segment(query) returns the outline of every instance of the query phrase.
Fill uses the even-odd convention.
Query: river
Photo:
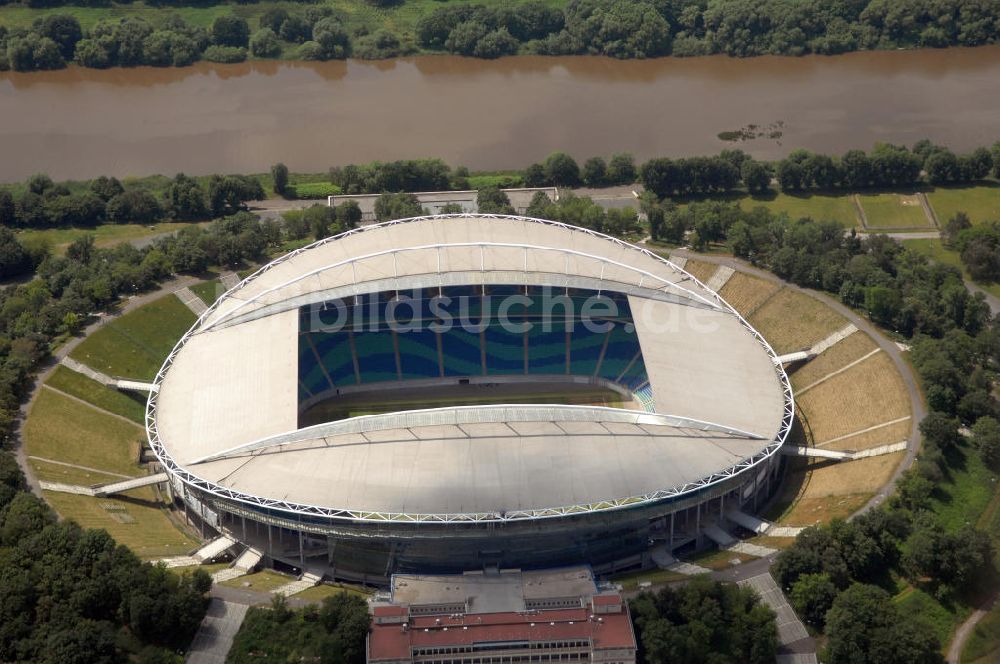
[[[869,148],[877,140],[910,144],[924,136],[962,151],[1000,139],[1000,46],[983,48],[859,53],[833,57],[694,58],[623,61],[592,57],[514,57],[491,61],[445,56],[424,56],[381,62],[199,64],[190,68],[89,70],[76,67],[54,72],[0,74],[0,181],[13,181],[42,170],[57,178],[163,173],[260,172],[280,160],[296,171],[321,171],[335,164],[431,156],[475,169],[520,168],[560,148],[579,158],[628,150],[640,158],[711,153],[737,146],[761,158],[777,158],[797,147],[839,153],[851,148]],[[719,132],[740,131],[757,137],[737,142],[720,140]]]

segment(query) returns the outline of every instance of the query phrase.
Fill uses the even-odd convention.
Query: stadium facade
[[[752,509],[771,487],[779,449],[788,434],[794,409],[790,384],[771,347],[739,314],[691,274],[647,250],[589,230],[523,217],[463,214],[414,218],[367,226],[315,243],[266,265],[216,301],[175,347],[157,376],[145,416],[150,444],[189,513],[278,559],[302,566],[328,565],[341,578],[386,579],[394,572],[448,572],[485,567],[524,568],[589,562],[597,572],[647,563],[651,545],[673,549],[699,542],[701,529],[732,508]]]

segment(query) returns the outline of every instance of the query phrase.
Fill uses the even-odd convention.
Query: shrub
[[[275,32],[270,28],[262,28],[253,34],[249,42],[249,51],[254,57],[263,58],[273,58],[281,55],[281,45]]]
[[[247,57],[247,51],[243,48],[213,45],[207,48],[202,55],[203,59],[210,62],[221,63],[237,63],[245,61]]]

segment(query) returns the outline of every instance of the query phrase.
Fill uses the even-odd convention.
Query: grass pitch
[[[139,240],[167,233],[173,233],[185,228],[200,224],[181,222],[164,222],[152,224],[103,224],[95,227],[79,228],[29,229],[18,231],[18,238],[23,241],[41,241],[49,244],[56,254],[63,255],[70,244],[81,237],[92,235],[98,247],[107,247],[126,242]],[[72,7],[63,7],[53,13],[71,13]],[[0,17],[4,10],[0,8]],[[0,26],[4,21],[0,20]]]
[[[109,388],[83,375],[59,365],[45,384],[88,402],[99,408],[127,418],[139,424],[144,424],[145,396],[135,396]]]
[[[777,214],[787,214],[790,219],[810,218],[817,221],[838,221],[844,228],[861,227],[854,206],[848,194],[807,193],[799,194],[776,193],[768,196],[743,197],[738,203],[743,210],[751,210],[757,207],[764,207]]]
[[[817,299],[796,291],[785,289],[770,299],[754,313],[748,320],[765,338],[779,354],[808,349],[831,334],[845,327],[848,321]]]
[[[939,186],[927,194],[928,199],[940,222],[943,226],[959,211],[965,212],[973,224],[994,220],[1000,220],[1000,184],[991,182],[972,187],[945,187]]]
[[[877,194],[863,194],[857,195],[865,212],[869,229],[875,229],[904,230],[908,229],[931,230],[935,228],[925,213],[917,195],[890,193],[881,193]]]
[[[143,380],[152,380],[170,351],[179,339],[196,321],[195,316],[175,295],[171,294],[154,301],[109,322],[87,338],[71,353],[71,357],[96,370],[112,376]]]

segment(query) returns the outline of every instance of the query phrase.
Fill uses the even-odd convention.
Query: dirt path
[[[989,611],[990,611],[1000,598],[1000,594],[994,592],[994,595],[986,602],[984,606],[975,611],[959,626],[954,635],[947,654],[947,662],[950,664],[959,664],[961,660],[961,654],[968,639],[975,627]]]

